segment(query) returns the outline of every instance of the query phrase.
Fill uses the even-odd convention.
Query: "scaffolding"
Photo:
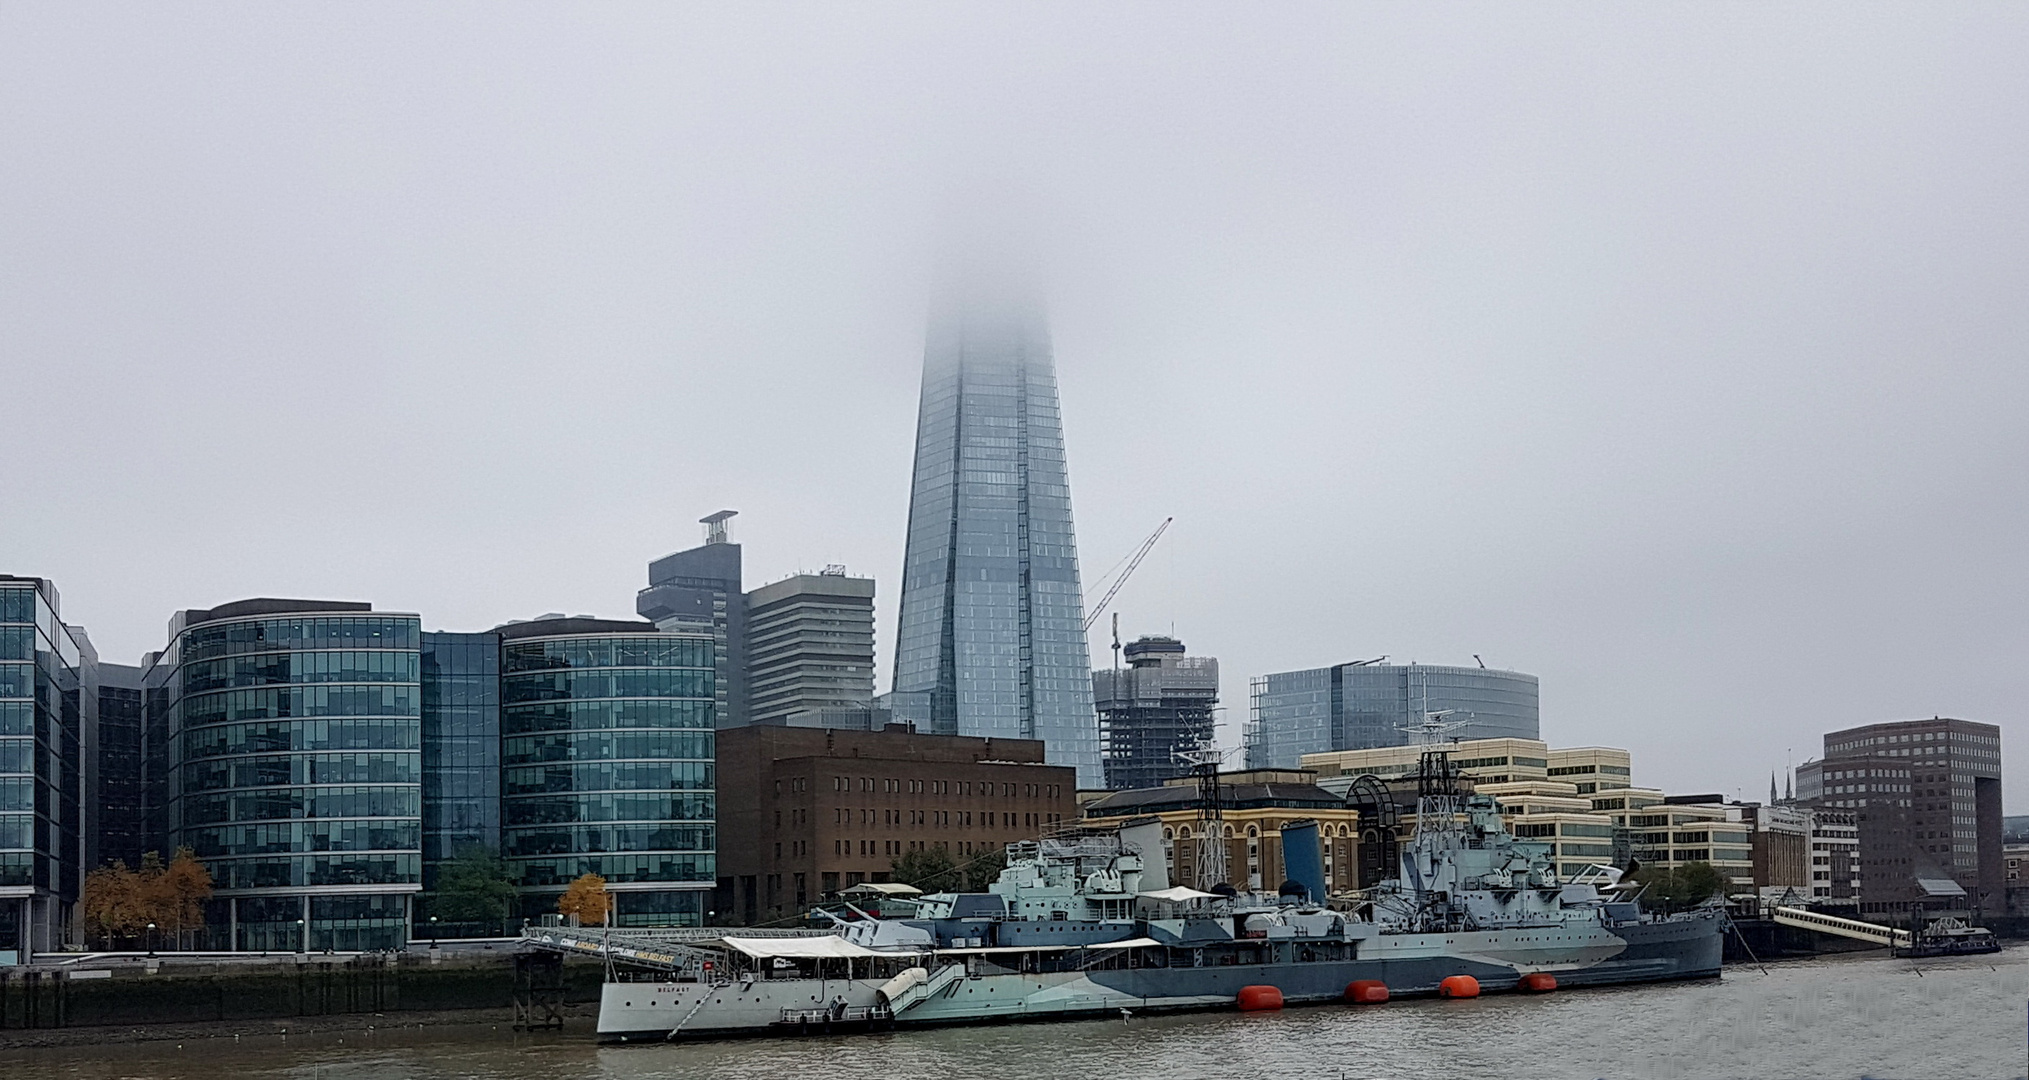
[[[1186,656],[1183,642],[1169,637],[1143,637],[1124,647],[1128,667],[1119,667],[1120,645],[1115,637],[1116,661],[1113,669],[1094,672],[1094,701],[1101,727],[1105,787],[1116,790],[1156,787],[1188,773],[1188,769],[1178,764],[1175,755],[1212,745],[1219,686],[1216,659]]]

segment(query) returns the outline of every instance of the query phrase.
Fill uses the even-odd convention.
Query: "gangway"
[[[1772,909],[1774,923],[1821,932],[1893,947],[1908,947],[1911,942],[1911,932],[1862,921],[1829,915],[1798,908],[1778,906]]]
[[[912,967],[879,988],[879,997],[887,1006],[890,1016],[900,1015],[925,1000],[936,995],[966,976],[966,969],[963,963],[950,963],[939,969],[933,974],[919,967]]]
[[[831,930],[764,928],[619,928],[526,925],[518,942],[525,947],[571,955],[586,956],[653,970],[668,971],[696,970],[703,962],[721,959],[723,953],[708,948],[729,933],[744,938],[766,937],[775,938],[830,936]]]

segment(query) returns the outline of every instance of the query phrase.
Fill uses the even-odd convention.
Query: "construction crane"
[[[1110,603],[1140,563],[1153,547],[1173,520],[1173,517],[1167,517],[1158,527],[1140,546],[1097,604],[1085,617],[1083,628],[1086,633],[1103,614]]]

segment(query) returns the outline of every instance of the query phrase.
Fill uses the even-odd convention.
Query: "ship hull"
[[[1080,1017],[1131,1011],[1172,1011],[1232,1007],[1243,986],[1275,985],[1290,1004],[1339,1001],[1353,980],[1379,980],[1396,996],[1430,995],[1448,975],[1473,975],[1487,993],[1513,990],[1525,973],[1549,973],[1565,988],[1715,977],[1721,968],[1720,920],[1713,915],[1616,927],[1536,928],[1450,933],[1383,935],[1359,941],[1353,959],[1257,964],[1223,964],[1219,950],[1203,949],[1204,966],[1180,966],[1190,950],[1172,950],[1172,966],[1113,967],[1086,971],[978,974],[955,979],[935,993],[890,1012],[879,994],[881,980],[763,979],[745,983],[612,983],[604,988],[599,1027],[601,1039],[618,1042]]]

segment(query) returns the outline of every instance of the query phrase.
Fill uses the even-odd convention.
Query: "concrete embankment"
[[[383,1026],[433,1022],[512,1022],[517,987],[512,955],[431,960],[424,956],[288,957],[246,962],[185,962],[168,953],[154,963],[134,962],[80,970],[46,966],[0,969],[0,1046],[47,1044],[53,1032],[95,1038],[160,1038],[185,1034],[267,1033],[289,1028],[346,1026],[356,1021],[336,1018],[380,1015]],[[594,961],[565,962],[551,994],[567,1006],[596,1005],[603,968]]]

